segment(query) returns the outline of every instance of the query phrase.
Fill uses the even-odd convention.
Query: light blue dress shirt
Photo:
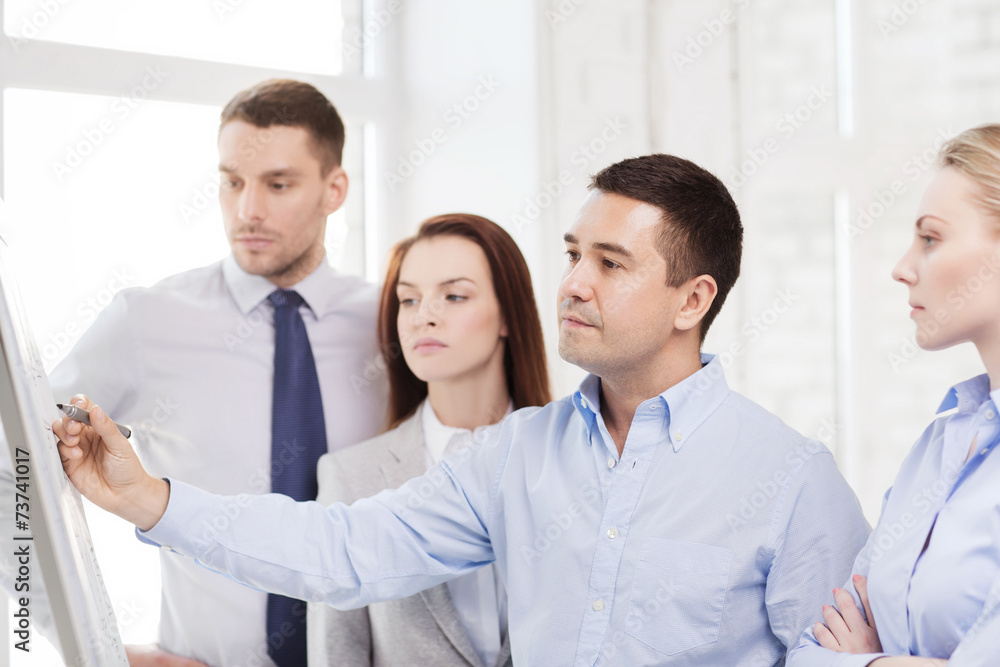
[[[819,647],[810,628],[789,658],[788,667],[863,667],[880,656],[893,655],[950,658],[949,665],[975,667],[1000,665],[1000,454],[995,454],[1000,428],[997,407],[1000,390],[989,393],[989,378],[984,374],[952,387],[937,412],[952,411],[932,422],[904,461],[891,489],[887,492],[879,522],[855,564],[854,572],[868,577],[869,600],[884,654],[841,654]],[[843,587],[853,594],[859,609],[863,608],[851,580]],[[974,438],[977,444],[969,457]]]
[[[139,538],[186,554],[251,586],[347,608],[409,595],[496,561],[507,586],[510,635],[514,665],[672,665],[744,667],[779,664],[805,627],[821,618],[821,605],[844,578],[870,530],[855,498],[825,447],[796,433],[756,404],[728,389],[719,360],[703,356],[703,369],[637,407],[621,458],[600,413],[600,379],[589,375],[575,394],[542,407],[517,410],[499,424],[476,431],[471,445],[400,488],[345,506],[294,502],[277,495],[221,497],[173,481],[168,509],[158,524]]]

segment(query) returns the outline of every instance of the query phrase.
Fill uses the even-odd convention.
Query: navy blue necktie
[[[316,469],[318,460],[327,450],[325,422],[317,370],[303,319],[299,311],[303,299],[296,291],[277,290],[268,296],[274,307],[274,321],[276,330],[272,411],[272,448],[271,452],[272,492],[285,494],[298,501],[315,500],[317,493]],[[267,630],[268,654],[279,667],[303,667],[307,665],[306,634],[306,602],[271,594],[267,606]]]

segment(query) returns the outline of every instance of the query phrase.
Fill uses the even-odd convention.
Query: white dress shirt
[[[507,608],[505,587],[494,563],[469,574],[447,582],[447,586],[459,617],[476,651],[485,665],[495,665],[507,630]],[[425,400],[419,408],[429,468],[438,464],[443,457],[468,446],[472,436],[472,430],[448,426],[441,423],[429,401]],[[513,405],[508,406],[507,415],[512,411]]]
[[[244,272],[231,256],[218,263],[170,277],[151,287],[121,291],[83,336],[68,357],[51,373],[50,382],[56,399],[65,402],[75,393],[86,393],[117,421],[133,427],[132,441],[151,475],[180,479],[222,494],[269,493],[271,473],[271,415],[274,343],[273,308],[266,297],[277,288],[265,278]],[[301,310],[315,359],[323,399],[329,451],[375,436],[383,419],[386,393],[384,371],[377,357],[375,329],[377,289],[360,278],[338,274],[325,261],[294,288],[306,301]],[[265,642],[266,594],[205,570],[165,550],[161,554],[162,590],[160,642],[162,649],[214,665],[271,665]]]

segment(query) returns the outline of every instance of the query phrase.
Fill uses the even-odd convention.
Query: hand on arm
[[[823,611],[824,623],[816,623],[813,628],[815,636],[822,647],[838,652],[858,654],[881,652],[882,648],[878,636],[874,617],[869,604],[867,593],[867,577],[855,574],[853,578],[854,584],[862,602],[867,622],[854,603],[853,597],[846,591],[838,588],[833,591],[837,607],[824,606]]]
[[[65,472],[73,484],[88,500],[145,530],[152,528],[164,514],[169,496],[169,485],[166,481],[152,477],[143,468],[130,444],[118,430],[111,419],[85,396],[77,395],[70,402],[89,410],[92,427],[73,421],[67,415],[52,424],[53,431],[59,439],[58,447]]]
[[[843,589],[836,589],[834,593],[838,608],[827,606],[822,610],[826,624],[818,623],[814,626],[814,635],[823,647],[837,652],[857,654],[876,653],[882,650],[875,623],[868,599],[866,576],[854,575],[853,579],[855,587],[861,599],[868,622],[863,618],[856,606],[851,595]],[[936,667],[946,665],[948,660],[925,658],[910,655],[878,658],[869,663],[867,667]]]

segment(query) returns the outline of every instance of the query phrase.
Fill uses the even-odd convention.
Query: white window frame
[[[311,82],[334,103],[343,118],[364,125],[360,136],[349,136],[348,141],[362,144],[364,169],[364,192],[354,191],[353,197],[363,197],[364,241],[364,275],[370,281],[377,282],[380,263],[387,250],[391,220],[400,218],[379,179],[380,165],[389,164],[398,151],[397,140],[403,92],[398,63],[398,36],[401,30],[394,14],[385,10],[391,0],[362,0],[361,34],[350,47],[361,46],[362,73],[335,76],[96,47],[40,40],[15,40],[4,31],[5,0],[0,0],[0,199],[4,199],[4,90],[14,88],[118,97],[134,86],[135,72],[158,67],[171,73],[171,84],[150,90],[147,98],[161,101],[223,106],[235,92],[266,79],[280,77]],[[0,622],[0,667],[10,664],[9,613]]]

